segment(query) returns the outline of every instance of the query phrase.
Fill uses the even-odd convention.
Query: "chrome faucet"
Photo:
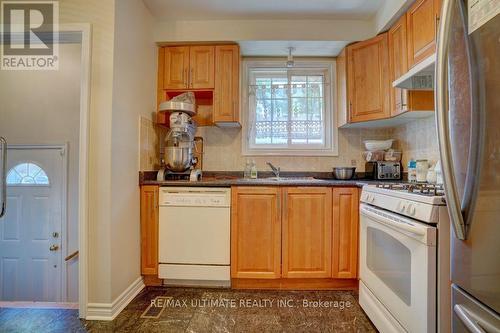
[[[276,167],[270,162],[266,162],[267,166],[268,164],[272,170],[272,171],[276,178],[279,178],[280,176],[280,167]]]

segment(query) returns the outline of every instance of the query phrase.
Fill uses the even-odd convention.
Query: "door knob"
[[[59,246],[54,244],[55,245],[51,245],[49,249],[51,251],[57,251],[59,248]]]

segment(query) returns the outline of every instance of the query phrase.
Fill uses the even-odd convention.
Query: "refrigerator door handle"
[[[452,17],[452,7],[454,0],[444,0],[443,3],[437,42],[437,54],[435,72],[435,84],[436,88],[435,93],[435,101],[437,129],[439,142],[444,185],[446,194],[446,199],[450,216],[455,234],[458,239],[464,240],[466,236],[465,223],[456,186],[456,181],[454,171],[452,164],[451,147],[449,131],[449,121],[448,114],[446,109],[447,105],[447,59]]]
[[[6,140],[2,137],[0,137],[0,141],[2,154],[1,170],[2,170],[0,175],[1,179],[0,179],[2,195],[1,196],[0,217],[0,218],[4,216],[6,211],[6,190],[7,192],[6,185],[6,171],[7,149],[7,144]]]
[[[454,311],[457,316],[470,332],[475,333],[482,333],[497,332],[497,329],[493,327],[483,320],[478,316],[471,312],[464,306],[459,304],[455,304],[453,308]]]

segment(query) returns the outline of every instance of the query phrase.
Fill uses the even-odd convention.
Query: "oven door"
[[[365,204],[360,204],[360,278],[362,282],[376,299],[380,302],[384,309],[380,311],[365,309],[367,313],[380,313],[388,311],[393,318],[372,318],[373,323],[381,322],[385,323],[394,319],[406,330],[410,332],[436,332],[436,228],[432,226]]]

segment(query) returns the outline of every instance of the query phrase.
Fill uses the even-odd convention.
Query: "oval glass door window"
[[[17,165],[10,169],[7,175],[7,185],[13,186],[32,185],[49,185],[49,179],[45,171],[38,165],[33,163],[25,162]]]

